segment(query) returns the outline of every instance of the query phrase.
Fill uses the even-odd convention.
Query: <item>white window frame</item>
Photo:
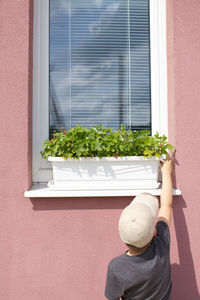
[[[51,163],[42,159],[40,152],[42,149],[42,145],[45,139],[48,139],[49,133],[49,118],[48,114],[49,106],[49,0],[34,0],[34,20],[33,49],[33,182],[38,183],[47,182],[52,176]],[[167,67],[166,44],[166,0],[150,0],[150,34],[151,56],[151,111],[152,133],[153,134],[157,131],[161,134],[168,136],[168,131],[167,96]]]

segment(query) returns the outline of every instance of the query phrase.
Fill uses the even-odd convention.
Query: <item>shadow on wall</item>
[[[178,196],[174,202],[173,212],[175,229],[178,247],[178,252],[179,256],[180,264],[172,264],[172,273],[173,289],[172,300],[186,300],[190,299],[195,300],[199,300],[200,296],[197,285],[195,273],[193,260],[191,251],[188,231],[186,222],[184,214],[184,210],[187,206],[182,196]]]
[[[89,197],[84,197],[72,198],[68,197],[70,198],[31,198],[31,201],[33,205],[33,209],[36,210],[83,210],[110,209],[122,209],[126,206],[132,201],[133,197],[111,197],[107,198],[103,197],[95,197],[97,198]]]
[[[178,196],[174,202],[173,214],[174,218],[174,222],[179,254],[180,264],[172,264],[173,295],[173,300],[187,300],[189,299],[196,300],[200,299],[200,295],[198,290],[195,273],[193,260],[191,251],[190,246],[189,236],[187,226],[184,214],[184,208],[186,208],[186,204],[182,196]],[[95,198],[82,198],[52,198],[44,199],[46,198],[36,199],[32,198],[31,201],[33,205],[33,210],[85,210],[108,209],[116,210],[122,209],[130,203],[133,197],[111,197],[107,198],[103,197]]]

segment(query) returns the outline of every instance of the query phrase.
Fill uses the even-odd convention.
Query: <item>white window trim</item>
[[[44,141],[49,135],[49,118],[48,114],[49,98],[49,0],[34,0],[34,32],[33,41],[34,45],[33,54],[33,182],[38,183],[47,182],[52,176],[51,163],[42,159],[40,152]],[[157,131],[161,134],[168,135],[168,121],[167,108],[167,67],[166,44],[166,0],[150,0],[150,30],[151,52],[151,105],[152,127],[152,135]]]
[[[70,197],[117,197],[123,196],[133,197],[145,191],[143,190],[87,190],[81,191],[83,190],[69,191],[52,191],[44,184],[34,184],[30,190],[25,192],[24,196],[28,198],[56,198],[65,197],[63,198]],[[159,196],[161,195],[161,189],[159,188],[160,189],[149,190],[145,190],[146,193],[151,193],[152,195]],[[178,189],[173,189],[171,193],[175,196],[181,195],[181,191]]]

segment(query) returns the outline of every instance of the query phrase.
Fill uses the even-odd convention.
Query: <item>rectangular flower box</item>
[[[49,181],[48,185],[50,190],[106,190],[143,189],[155,189],[159,187],[160,183],[158,182],[159,176],[158,177],[160,164],[158,157],[144,158],[141,156],[128,156],[126,157],[106,157],[98,158],[100,157],[85,158],[81,157],[78,159],[64,159],[60,157],[48,157],[48,160],[51,161],[53,170],[53,180]]]

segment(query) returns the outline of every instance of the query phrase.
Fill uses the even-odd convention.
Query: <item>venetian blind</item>
[[[79,124],[85,127],[95,126],[101,124],[106,127],[118,129],[122,123],[128,128],[139,130],[145,128],[151,129],[151,98],[150,75],[150,53],[149,0],[142,0],[50,0],[50,27],[49,92],[50,112],[49,110],[50,129],[55,130],[61,127],[70,128]]]

